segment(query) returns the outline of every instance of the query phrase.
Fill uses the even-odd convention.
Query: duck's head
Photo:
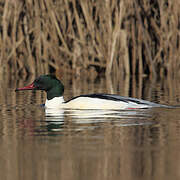
[[[55,97],[59,97],[63,95],[64,89],[64,87],[60,80],[59,80],[53,75],[43,75],[39,76],[36,80],[35,78],[34,82],[29,85],[22,88],[18,88],[14,91],[32,90],[41,90],[46,91],[47,95],[47,99],[49,100]]]

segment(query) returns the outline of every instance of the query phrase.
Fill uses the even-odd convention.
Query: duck
[[[15,89],[16,93],[17,91],[32,90],[41,90],[46,92],[47,96],[45,103],[45,108],[58,109],[103,109],[101,110],[111,109],[115,110],[140,109],[158,107],[168,107],[168,106],[152,102],[145,100],[129,97],[120,96],[116,94],[102,94],[104,93],[85,94],[74,97],[66,101],[65,101],[63,96],[64,92],[64,86],[60,80],[54,75],[50,74],[46,74],[48,75],[42,75],[35,79],[31,84],[24,87]]]

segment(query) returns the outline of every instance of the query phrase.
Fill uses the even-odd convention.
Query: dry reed
[[[165,1],[161,0],[152,1],[144,0],[117,0],[113,1],[107,0],[97,1],[91,0],[87,1],[75,0],[64,0],[60,1],[42,0],[1,0],[0,5],[0,72],[10,72],[14,74],[41,73],[46,73],[52,70],[56,70],[79,74],[82,72],[91,72],[90,75],[97,73],[106,72],[106,76],[112,73],[118,76],[124,74],[150,74],[154,76],[163,76],[167,74],[173,74],[179,71],[180,65],[179,57],[180,55],[180,47],[179,43],[180,39],[180,4],[179,0],[169,0]]]

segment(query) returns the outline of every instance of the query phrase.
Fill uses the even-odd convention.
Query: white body
[[[50,100],[46,99],[45,106],[47,108],[60,108],[65,101],[64,100],[63,96],[59,97],[56,97]]]
[[[51,108],[74,109],[117,109],[129,109],[147,108],[152,107],[152,106],[144,104],[140,104],[133,102],[131,102],[117,101],[106,99],[95,98],[87,97],[79,97],[71,100],[67,102],[65,102],[63,97],[56,97],[48,101],[46,98],[45,108]]]

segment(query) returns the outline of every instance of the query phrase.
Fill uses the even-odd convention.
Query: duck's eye
[[[43,84],[43,82],[42,81],[38,79],[39,80],[35,80],[34,83],[35,85],[39,86]]]
[[[34,83],[35,84],[39,84],[39,80],[35,80]]]

